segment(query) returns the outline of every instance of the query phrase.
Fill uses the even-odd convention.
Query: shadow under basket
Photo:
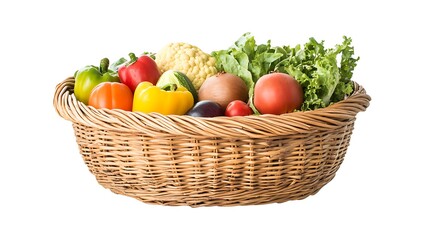
[[[57,85],[54,100],[54,106],[61,117],[72,122],[80,152],[86,165],[101,185],[115,193],[135,198],[143,202],[162,205],[215,206],[251,205],[274,203],[303,199],[318,192],[322,187],[333,179],[345,156],[350,140],[357,113],[365,110],[369,105],[370,99],[363,87],[355,83],[353,94],[346,99],[322,109],[278,115],[262,115],[258,116],[199,118],[188,116],[163,115],[155,113],[147,114],[118,110],[102,110],[87,106],[76,100],[73,91],[75,78],[68,78]]]

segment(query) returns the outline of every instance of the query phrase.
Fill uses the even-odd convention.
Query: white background
[[[429,239],[428,227],[429,217],[428,197],[429,167],[426,114],[428,107],[428,58],[429,54],[428,15],[422,1],[277,1],[266,0],[241,2],[225,1],[135,1],[22,1],[0,2],[0,81],[1,130],[0,159],[0,239],[393,239]],[[326,47],[342,42],[343,34],[352,37],[356,52],[361,58],[355,71],[354,80],[363,85],[372,98],[371,104],[367,111],[358,114],[354,132],[345,160],[334,179],[317,194],[304,200],[258,206],[197,208],[148,205],[128,197],[114,194],[100,186],[84,164],[78,151],[71,124],[56,114],[52,102],[55,86],[82,66],[96,64],[103,56],[114,60],[131,52],[156,51],[169,42],[182,41],[197,45],[207,52],[228,47],[242,34],[251,31],[259,44],[271,38],[274,45],[292,45],[305,42],[310,37],[326,41]]]

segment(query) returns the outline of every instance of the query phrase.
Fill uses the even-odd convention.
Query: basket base
[[[321,181],[310,189],[306,189],[302,186],[286,186],[282,188],[276,187],[272,189],[268,188],[260,189],[249,189],[233,190],[226,192],[221,191],[205,192],[201,191],[192,193],[173,195],[171,191],[167,191],[163,194],[158,191],[152,191],[148,190],[143,192],[139,189],[134,190],[131,188],[119,190],[118,188],[114,188],[109,184],[105,185],[102,181],[98,181],[100,185],[114,193],[134,198],[144,203],[148,204],[170,206],[177,206],[204,207],[216,206],[221,207],[236,206],[259,205],[278,203],[282,203],[294,200],[302,200],[308,197],[316,194],[328,183],[333,179],[335,175],[330,175],[328,178]]]

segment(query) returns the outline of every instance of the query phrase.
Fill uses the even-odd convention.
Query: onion
[[[240,100],[247,103],[248,97],[248,91],[247,87],[244,82],[241,78],[233,74],[227,73],[220,73],[206,79],[201,86],[198,93],[199,101],[205,100],[209,100],[219,103],[224,111],[229,103],[235,100]]]

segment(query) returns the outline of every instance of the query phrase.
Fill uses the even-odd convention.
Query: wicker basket
[[[74,79],[69,78],[57,85],[54,100],[54,106],[61,117],[72,122],[80,152],[86,165],[101,185],[115,193],[132,197],[147,203],[168,205],[211,206],[251,205],[284,202],[290,200],[303,199],[318,192],[323,186],[333,179],[345,156],[349,143],[357,113],[364,110],[369,106],[370,98],[362,87],[355,83],[355,91],[350,97],[329,107],[312,111],[291,113],[282,115],[269,115],[238,117],[197,118],[188,116],[166,116],[159,114],[146,114],[116,110],[98,110],[77,101],[73,93]]]

